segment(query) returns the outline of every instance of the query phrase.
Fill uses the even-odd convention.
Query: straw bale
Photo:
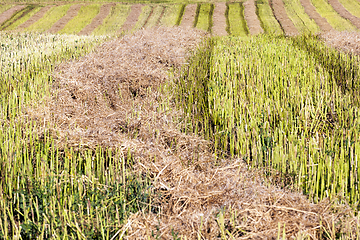
[[[337,228],[342,228],[341,222],[347,221],[351,231],[356,225],[356,218],[350,218],[352,213],[349,207],[335,205],[327,200],[317,204],[311,203],[303,194],[282,189],[265,181],[260,171],[250,170],[241,158],[233,159],[217,159],[211,151],[211,143],[198,136],[181,132],[177,119],[182,113],[170,108],[172,102],[165,97],[158,87],[168,79],[168,68],[179,68],[185,62],[188,52],[196,46],[206,36],[203,32],[193,29],[171,28],[157,28],[145,30],[105,43],[94,52],[78,60],[60,65],[56,68],[53,98],[44,110],[33,111],[32,116],[46,122],[54,129],[59,145],[67,140],[66,145],[95,147],[98,145],[132,151],[135,158],[134,172],[146,173],[153,178],[153,199],[150,213],[144,210],[131,216],[123,228],[126,233],[125,239],[143,239],[154,238],[154,234],[163,239],[172,239],[174,234],[192,239],[200,237],[204,239],[219,238],[224,234],[231,235],[237,239],[276,239],[280,227],[282,232],[285,227],[286,238],[308,236],[312,239],[319,239],[320,229],[330,232],[334,222]],[[166,111],[161,106],[164,101],[168,101],[170,105]]]

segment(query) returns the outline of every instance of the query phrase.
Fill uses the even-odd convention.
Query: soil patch
[[[323,33],[320,36],[327,44],[338,49],[339,50],[352,54],[360,55],[360,33],[356,32],[343,32],[331,31],[333,32]]]
[[[282,0],[270,0],[270,5],[273,11],[275,17],[284,31],[285,35],[298,35],[299,33],[297,29],[294,25],[293,23],[288,16]]]
[[[75,4],[77,5],[72,5],[67,12],[66,15],[56,22],[47,32],[51,33],[55,33],[63,29],[68,22],[72,19],[77,16],[78,12],[81,8],[81,7],[85,5],[79,4]]]
[[[141,4],[131,5],[131,10],[128,17],[127,18],[125,22],[120,30],[120,32],[124,31],[128,31],[132,30],[138,20],[139,17],[141,13],[142,7],[142,5]]]
[[[249,29],[249,33],[252,35],[263,33],[264,31],[261,26],[261,24],[256,13],[256,9],[255,2],[254,0],[247,0],[247,1],[243,3],[244,7],[244,13],[246,22]]]
[[[9,19],[17,12],[25,8],[27,6],[23,5],[17,5],[7,10],[1,14],[0,15],[0,25],[2,24]]]
[[[222,36],[228,35],[227,31],[226,30],[227,23],[225,14],[226,10],[226,3],[215,3],[215,5],[213,15],[213,22],[212,33],[213,35]]]
[[[340,16],[344,18],[349,20],[351,23],[359,29],[360,29],[360,19],[351,14],[348,10],[343,7],[341,3],[337,0],[328,0],[329,3]]]
[[[248,170],[242,159],[217,159],[211,152],[210,143],[197,136],[183,133],[180,129],[178,119],[183,114],[171,105],[171,96],[164,95],[158,86],[163,83],[177,80],[168,78],[168,68],[178,68],[186,62],[188,49],[194,49],[205,36],[204,32],[194,29],[186,29],[181,28],[156,28],[138,31],[132,35],[123,37],[104,44],[94,52],[76,61],[65,63],[57,67],[54,77],[54,93],[46,108],[27,111],[29,116],[42,122],[42,126],[54,126],[51,132],[60,147],[65,143],[75,148],[79,145],[94,148],[98,145],[122,149],[125,156],[130,150],[134,163],[134,174],[148,175],[154,179],[152,190],[158,198],[153,198],[150,213],[140,212],[132,215],[124,227],[127,231],[126,239],[148,239],[155,235],[162,239],[172,239],[173,235],[185,236],[189,239],[196,239],[199,234],[205,239],[216,239],[228,230],[236,240],[244,237],[251,239],[277,239],[280,224],[286,238],[304,236],[313,236],[313,240],[324,231],[330,232],[344,223],[348,229],[356,230],[356,219],[344,217],[351,215],[351,210],[345,206],[336,207],[329,201],[313,204],[300,194],[287,191],[268,185],[257,172]],[[162,108],[164,102],[170,104],[169,108]]]
[[[191,28],[193,27],[196,13],[197,5],[195,4],[188,4],[185,9],[184,13],[180,26],[185,27]]]
[[[55,5],[48,5],[44,7],[40,9],[40,11],[35,14],[29,19],[24,23],[19,26],[20,29],[22,29],[26,28],[30,26],[36,22],[43,17],[48,10],[54,6]]]
[[[314,20],[321,30],[322,31],[329,31],[333,30],[332,26],[328,23],[326,19],[324,18],[317,12],[315,7],[311,4],[310,0],[300,0],[301,3],[304,8],[305,12],[310,18]]]
[[[104,20],[110,13],[112,7],[116,5],[115,3],[108,3],[110,4],[105,4],[101,6],[99,13],[92,21],[92,22],[79,32],[78,35],[89,35],[95,29],[100,25],[102,24]]]

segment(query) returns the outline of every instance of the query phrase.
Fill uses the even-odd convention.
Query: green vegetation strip
[[[183,14],[184,9],[185,9],[184,5],[167,5],[162,19],[160,21],[160,25],[168,27],[173,27],[171,26],[179,25],[177,23],[180,15]],[[179,24],[181,22],[181,18],[180,20]]]
[[[117,4],[112,8],[110,13],[104,20],[103,24],[96,28],[92,33],[94,35],[108,35],[115,34],[120,30],[122,26],[125,22],[130,12],[131,8],[129,5]]]
[[[311,0],[312,3],[315,7],[318,12],[322,17],[326,18],[328,22],[335,30],[344,31],[357,31],[356,27],[352,25],[349,21],[341,17],[332,7],[326,0]]]
[[[133,159],[130,154],[124,156],[115,151],[98,148],[93,150],[80,148],[76,151],[70,148],[60,148],[55,144],[55,140],[46,132],[40,137],[38,133],[40,126],[35,122],[23,115],[23,111],[29,107],[41,106],[40,102],[46,95],[49,99],[51,85],[53,81],[51,74],[55,66],[62,61],[76,58],[88,52],[105,39],[103,38],[53,35],[0,33],[0,66],[1,70],[0,75],[0,140],[3,144],[0,145],[0,239],[36,239],[40,238],[47,239],[55,238],[64,239],[109,239],[113,236],[117,235],[130,213],[135,213],[146,204],[149,200],[146,188],[149,184],[146,179],[141,176],[134,176],[131,168]]]
[[[29,5],[27,6],[21,10],[15,13],[11,18],[6,21],[0,26],[0,30],[4,30],[9,28],[12,29],[14,28],[9,27],[14,24],[15,24],[16,28],[18,26],[17,22],[21,21],[22,18],[27,16],[30,12],[37,8],[39,6],[33,5]]]
[[[209,40],[190,60],[189,65],[185,66],[173,89],[176,93],[176,104],[185,111],[187,131],[197,133],[212,141],[219,156],[240,156],[251,166],[261,168],[269,175],[275,173],[283,186],[292,183],[315,201],[330,197],[338,197],[358,207],[360,196],[359,190],[360,167],[360,59],[329,48],[315,38],[309,37],[288,38],[265,35],[251,38],[225,38]]]
[[[196,27],[197,28],[207,31],[210,31],[212,26],[212,15],[214,7],[214,5],[209,3],[205,3],[207,4],[201,4],[199,11],[197,20]]]
[[[34,15],[41,10],[43,6],[42,6],[36,5],[38,6],[34,6],[34,8],[29,11],[28,12],[28,13],[24,15],[16,21],[10,25],[10,26],[5,29],[8,30],[14,30],[19,26],[24,23],[28,20]]]
[[[142,11],[136,24],[135,25],[133,30],[138,30],[144,27],[145,24],[153,8],[153,6],[147,5],[142,7]]]
[[[256,0],[255,2],[256,8],[256,12],[261,24],[261,26],[264,30],[265,33],[270,34],[281,35],[283,34],[283,30],[274,16],[271,8],[269,4],[268,0]]]
[[[304,9],[299,0],[283,0],[284,4],[287,14],[292,21],[299,32],[304,33],[313,33],[320,32],[320,29],[312,18],[311,20],[310,17],[306,14]]]
[[[236,36],[240,36],[244,37],[248,35],[249,31],[244,17],[244,8],[242,3],[229,3],[228,6],[228,12],[229,30],[231,35]]]
[[[62,5],[54,7],[53,7],[39,20],[27,28],[26,29],[26,30],[31,31],[43,32],[50,29],[55,23],[63,17],[65,16],[71,5],[69,4],[65,4],[67,5]]]
[[[184,5],[181,5],[176,23],[177,27],[178,26],[181,24],[182,18],[183,18],[186,6],[186,4],[182,4]]]
[[[359,1],[349,0],[339,0],[340,3],[353,15],[359,18],[360,18],[360,3]]]
[[[154,6],[152,15],[151,15],[146,24],[146,26],[143,26],[147,28],[148,28],[156,26],[157,23],[160,17],[163,10],[163,6],[161,5],[157,5],[155,6]]]
[[[59,34],[63,33],[70,34],[76,34],[80,32],[84,27],[91,23],[92,19],[99,13],[101,5],[99,4],[92,4],[88,5],[82,6],[78,13],[78,15],[72,19],[67,23],[63,29],[58,32]]]

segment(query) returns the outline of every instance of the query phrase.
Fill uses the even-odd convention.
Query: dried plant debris
[[[279,234],[287,239],[307,237],[314,239],[330,236],[341,231],[354,232],[357,225],[356,219],[348,206],[339,206],[326,200],[317,204],[312,203],[302,194],[281,189],[266,183],[259,172],[248,169],[242,159],[217,159],[210,150],[210,143],[199,137],[181,132],[176,121],[178,113],[174,110],[164,111],[161,105],[164,98],[158,88],[168,77],[168,68],[177,68],[185,63],[189,50],[195,48],[206,35],[199,30],[176,28],[158,28],[139,31],[133,34],[104,44],[95,52],[84,57],[77,61],[66,63],[58,67],[55,74],[54,93],[53,98],[43,110],[32,111],[32,116],[41,119],[55,130],[59,145],[67,140],[66,144],[74,146],[78,144],[92,148],[98,145],[123,149],[124,153],[131,150],[135,159],[134,174],[147,174],[153,178],[154,198],[148,208],[131,216],[122,230],[126,239],[177,239],[183,235],[190,239],[232,238],[241,239],[278,239]]]
[[[353,54],[360,55],[360,33],[358,32],[348,32],[344,31],[342,32],[334,31],[331,31],[323,33],[320,34],[320,38],[324,40],[325,42],[331,46],[336,48],[339,50],[349,53]]]

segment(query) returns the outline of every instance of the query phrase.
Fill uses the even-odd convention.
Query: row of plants
[[[141,209],[145,212],[150,200],[149,177],[132,174],[132,154],[119,151],[101,148],[91,149],[81,146],[76,149],[59,145],[49,131],[42,132],[42,121],[31,118],[26,113],[33,109],[41,109],[45,98],[50,95],[50,89],[53,81],[51,74],[55,66],[62,61],[77,58],[92,50],[95,46],[104,41],[105,37],[85,37],[62,35],[25,34],[1,32],[0,37],[1,46],[0,51],[0,124],[0,181],[0,239],[13,239],[17,238],[28,239],[58,239],[108,239],[118,237],[124,234],[123,225],[129,215]]]
[[[185,132],[193,132],[201,135],[213,142],[215,153],[219,156],[242,157],[249,167],[261,168],[268,176],[278,176],[279,184],[286,186],[293,185],[316,202],[327,197],[333,199],[338,198],[351,203],[356,209],[360,198],[359,189],[360,172],[359,167],[360,141],[359,83],[360,77],[359,67],[360,59],[337,51],[324,45],[313,36],[292,38],[278,37],[265,35],[247,39],[232,37],[209,40],[190,60],[190,64],[182,69],[180,79],[176,80],[172,90],[176,92],[175,102],[184,112]]]

